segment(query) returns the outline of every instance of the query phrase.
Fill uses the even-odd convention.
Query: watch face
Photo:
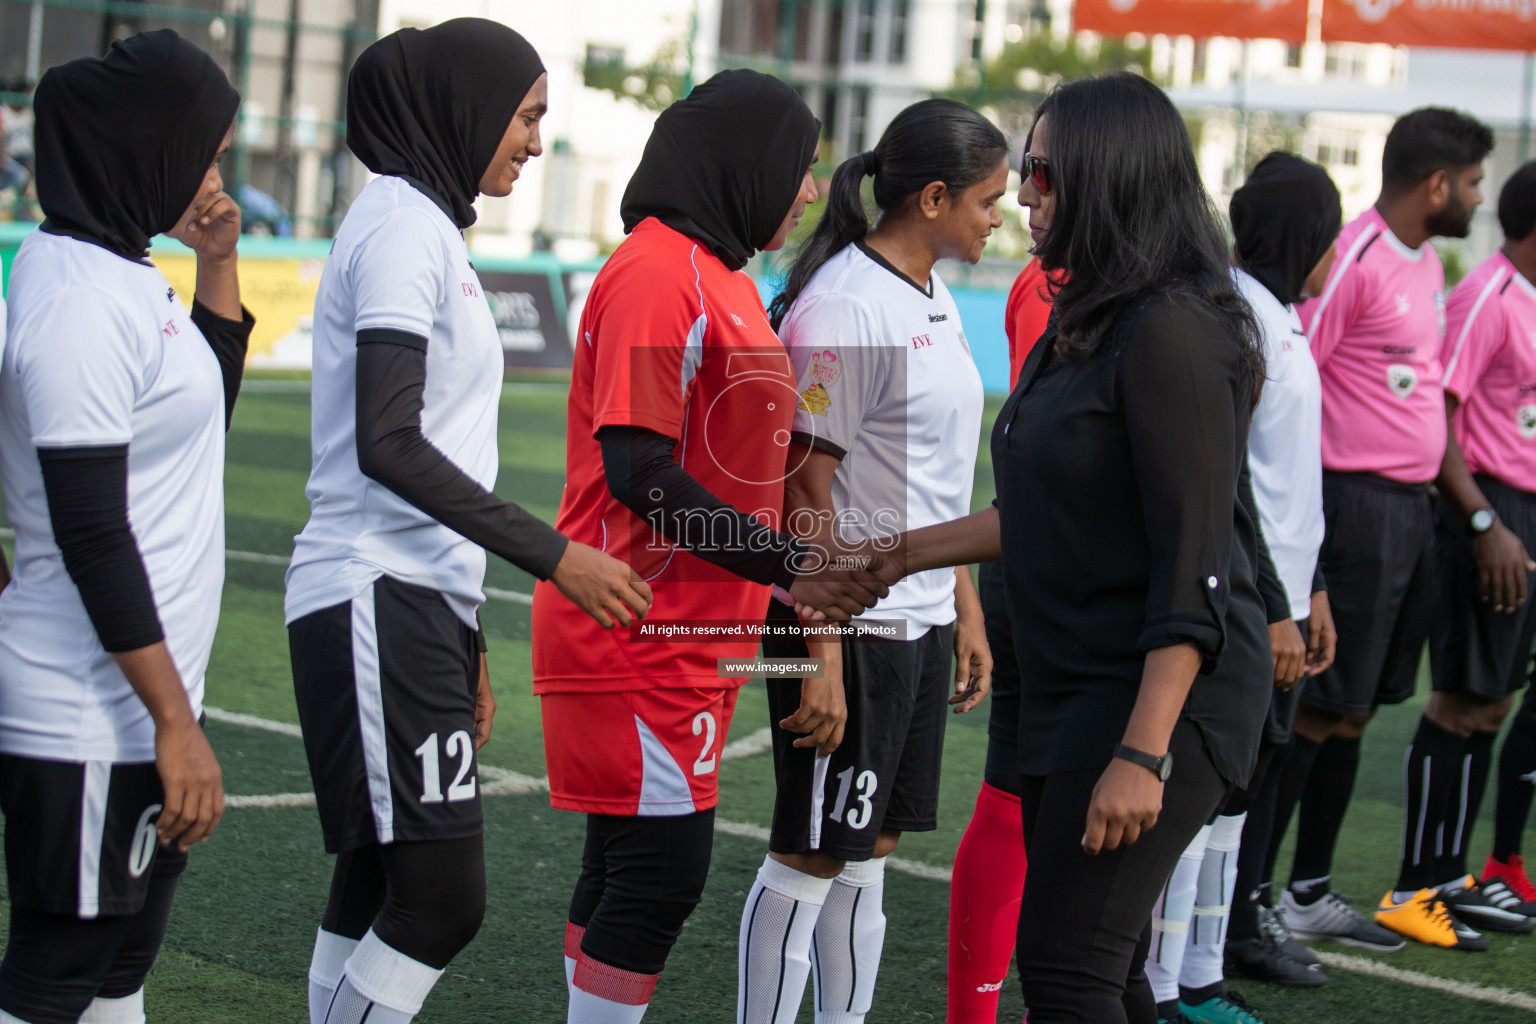
[[[1173,759],[1170,753],[1160,759],[1159,774],[1161,781],[1166,782],[1171,775]]]
[[[1492,509],[1482,508],[1473,512],[1470,518],[1470,527],[1476,533],[1485,533],[1492,527],[1496,515]]]

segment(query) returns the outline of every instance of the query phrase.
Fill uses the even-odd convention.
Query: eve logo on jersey
[[[932,341],[930,335],[923,335],[915,336],[911,339],[914,350],[932,346]]]
[[[1519,432],[1524,439],[1529,440],[1536,438],[1536,405],[1520,405],[1517,414],[1517,421]]]
[[[173,337],[179,335],[179,329],[174,320],[166,322],[165,326],[162,329],[162,333],[169,337]]]
[[[447,802],[457,802],[472,799],[476,792],[476,777],[471,774],[473,766],[473,742],[467,730],[459,730],[450,735],[445,746],[445,752],[448,759],[459,759],[458,769],[446,793]],[[424,804],[443,803],[445,798],[441,785],[441,774],[438,748],[439,734],[434,732],[413,752],[422,762],[422,795],[419,801]]]
[[[480,297],[480,292],[477,286],[471,282],[461,282],[461,289],[464,296],[476,298]]]
[[[1416,390],[1417,380],[1417,373],[1413,367],[1402,364],[1392,364],[1387,369],[1387,381],[1389,388],[1394,395],[1400,399],[1406,399]]]

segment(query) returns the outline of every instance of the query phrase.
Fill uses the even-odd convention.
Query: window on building
[[[826,39],[825,62],[835,67],[841,64],[843,47],[844,19],[844,10],[840,4],[828,12]]]
[[[1208,40],[1202,39],[1196,41],[1194,45],[1191,74],[1193,83],[1202,83],[1206,77],[1208,48]]]
[[[1289,68],[1301,68],[1301,63],[1302,52],[1300,44],[1294,43],[1287,44],[1285,56],[1285,66]]]
[[[868,62],[874,59],[875,42],[876,0],[854,0],[855,5],[854,46],[854,59],[858,62]]]
[[[906,55],[907,29],[910,0],[893,0],[892,9],[890,43],[888,58],[889,63],[895,64],[904,63]]]
[[[849,136],[851,151],[855,153],[862,153],[866,148],[870,93],[869,86],[857,86],[850,89],[850,113]]]

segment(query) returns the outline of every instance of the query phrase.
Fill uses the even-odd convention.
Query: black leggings
[[[580,950],[593,960],[631,973],[659,975],[685,921],[699,901],[707,878],[713,843],[714,809],[678,817],[636,817],[589,814],[581,871],[572,900],[569,923],[584,929]]]
[[[372,844],[338,854],[322,929],[350,939],[361,939],[370,928],[387,946],[412,959],[440,971],[474,938],[484,918],[486,898],[483,835],[463,839]]]
[[[0,967],[0,1009],[32,1024],[74,1024],[95,998],[124,998],[141,989],[162,944],[176,888],[187,861],[186,854],[162,847],[156,856],[144,905],[137,914],[82,920],[73,915],[42,912],[12,903],[8,943]]]
[[[1175,768],[1164,789],[1162,810],[1155,826],[1130,845],[1089,857],[1081,847],[1088,808],[1102,769],[1021,777],[1023,826],[1029,866],[1020,912],[1016,957],[1031,1024],[1158,1024],[1156,1005],[1143,968],[1150,939],[1150,920],[1154,905],[1182,852],[1223,801],[1229,787],[1217,772],[1194,725],[1181,719],[1169,740]]]

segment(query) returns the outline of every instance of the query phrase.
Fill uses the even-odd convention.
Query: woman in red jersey
[[[649,626],[605,632],[540,583],[533,606],[534,684],[542,705],[552,804],[588,814],[587,843],[567,925],[568,1021],[595,1024],[640,1021],[667,955],[703,888],[711,852],[719,757],[744,672],[721,671],[720,661],[753,657],[773,583],[802,601],[846,619],[884,595],[885,588],[805,574],[807,548],[777,529],[797,378],[743,267],[756,251],[778,249],[817,193],[811,176],[820,125],[793,89],[768,76],[738,69],[720,73],[661,114],[621,206],[628,237],[598,274],[581,318],[568,413],[567,482],[556,527],[631,564],[654,590]],[[840,691],[823,678],[795,716],[805,744],[834,744],[844,714]]]

